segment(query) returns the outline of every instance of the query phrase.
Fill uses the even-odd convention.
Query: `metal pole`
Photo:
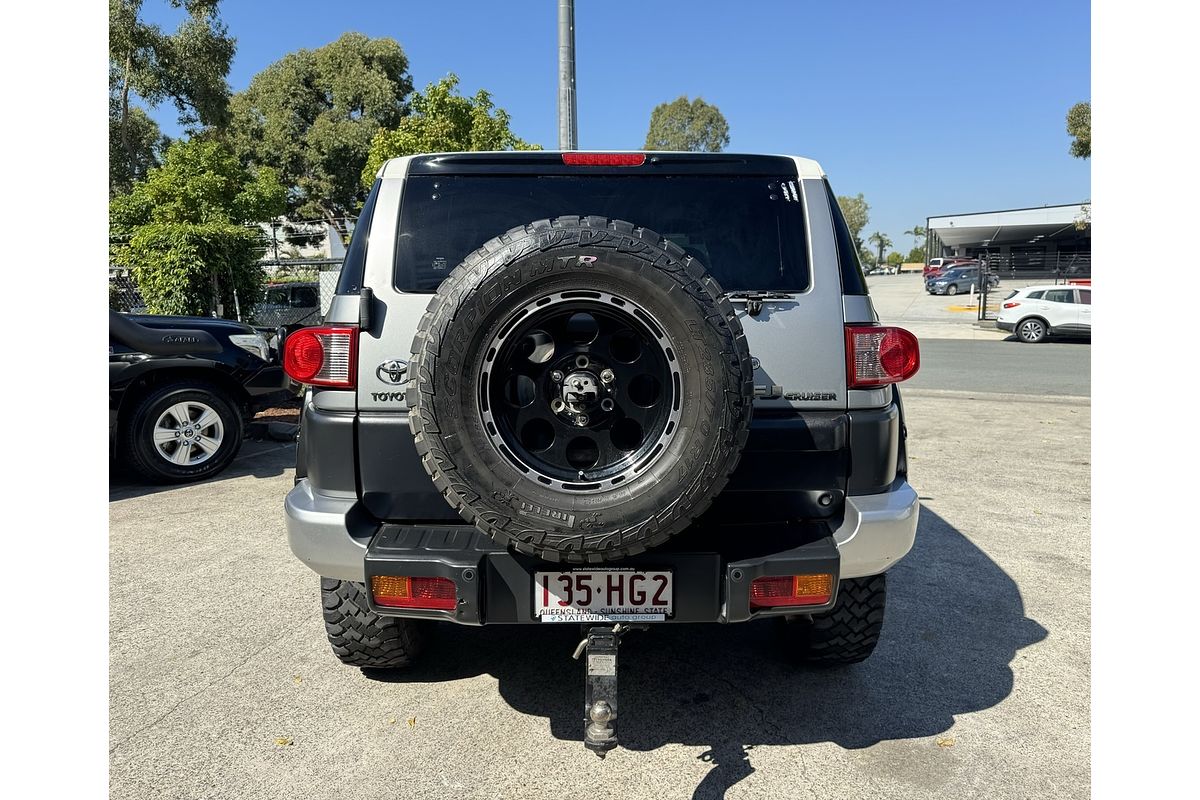
[[[559,127],[559,150],[577,150],[577,126],[575,73],[574,0],[559,0],[558,13],[559,69],[558,113]]]

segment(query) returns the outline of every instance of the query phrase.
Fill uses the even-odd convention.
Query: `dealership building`
[[[1072,204],[1008,210],[944,215],[927,218],[927,252],[929,256],[962,256],[986,259],[992,269],[1000,272],[1062,274],[1090,274],[1091,242],[1090,203]]]

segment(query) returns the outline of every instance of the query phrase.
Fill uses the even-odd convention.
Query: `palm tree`
[[[904,234],[912,236],[914,240],[914,250],[918,245],[918,240],[922,240],[926,237],[927,233],[926,229],[922,226],[916,225],[911,229],[904,231]]]
[[[882,264],[884,260],[884,250],[891,247],[893,243],[885,234],[879,232],[875,232],[868,237],[868,241],[877,246],[879,255],[878,263]]]

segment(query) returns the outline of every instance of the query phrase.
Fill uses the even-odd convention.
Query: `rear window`
[[[1027,296],[1028,299],[1041,299],[1044,294],[1044,290],[1039,290],[1037,291],[1030,292]]]
[[[704,263],[725,290],[804,291],[810,285],[803,217],[796,176],[762,177],[698,176],[435,176],[415,175],[406,179],[396,250],[396,287],[403,292],[432,292],[465,257],[487,241],[512,228],[538,220],[567,215],[594,215],[627,221],[655,231]]]

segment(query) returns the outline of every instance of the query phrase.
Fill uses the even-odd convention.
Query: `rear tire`
[[[427,625],[426,621],[381,616],[370,609],[363,584],[321,577],[322,608],[327,637],[335,655],[344,664],[357,667],[390,669],[409,667],[424,648],[427,637]]]
[[[820,615],[787,617],[783,618],[783,630],[787,645],[793,658],[803,663],[824,666],[844,666],[861,662],[870,656],[878,642],[883,625],[886,601],[886,573],[870,577],[845,579],[840,582],[837,599],[833,609]]]
[[[160,387],[139,400],[127,422],[123,424],[122,446],[127,461],[141,476],[155,483],[181,483],[211,477],[227,467],[239,451],[243,435],[242,414],[236,403],[216,386],[199,382],[179,382]]]
[[[1039,343],[1045,340],[1048,333],[1048,327],[1044,321],[1038,318],[1027,318],[1019,322],[1016,327],[1016,332],[1017,336],[1022,342],[1029,343]]]

